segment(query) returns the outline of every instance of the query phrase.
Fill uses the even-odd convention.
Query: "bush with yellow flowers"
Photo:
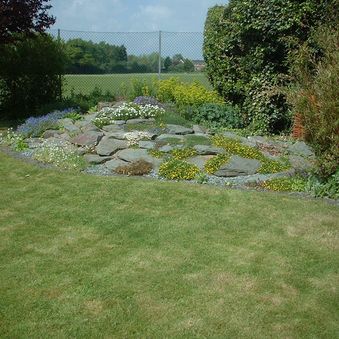
[[[242,157],[251,159],[255,159],[261,162],[261,166],[258,171],[259,173],[264,174],[274,173],[286,171],[290,168],[290,164],[286,162],[279,161],[270,159],[266,157],[256,148],[241,144],[241,142],[237,140],[220,135],[215,135],[217,136],[212,137],[212,141],[215,146],[221,147],[225,149],[229,155],[237,155]]]
[[[183,160],[193,156],[197,155],[197,153],[195,149],[191,148],[185,148],[181,149],[174,149],[170,152],[173,157],[174,158],[178,160]]]
[[[196,165],[188,163],[184,161],[175,159],[171,159],[161,164],[159,170],[159,175],[167,179],[174,180],[191,180],[195,178],[200,171],[198,167]]]
[[[219,154],[210,159],[206,162],[204,167],[206,172],[210,174],[214,174],[218,169],[230,159],[230,155],[226,154]]]
[[[287,178],[277,178],[265,181],[260,184],[260,186],[264,188],[269,190],[287,192],[291,191],[297,192],[301,192],[305,191],[306,187],[306,183],[305,179],[298,177],[291,177]]]

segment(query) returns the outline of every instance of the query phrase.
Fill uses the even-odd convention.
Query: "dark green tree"
[[[330,14],[338,0],[256,0],[250,1],[230,0],[228,5],[214,7],[209,10],[205,24],[204,41],[204,56],[206,63],[206,71],[212,85],[226,100],[242,108],[244,122],[257,132],[277,132],[287,128],[290,123],[291,114],[281,87],[290,81],[288,55],[310,37],[310,32],[320,24],[328,20]]]

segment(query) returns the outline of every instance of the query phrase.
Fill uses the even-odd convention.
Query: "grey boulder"
[[[166,128],[169,134],[175,134],[182,135],[191,134],[193,133],[193,129],[182,126],[181,125],[167,124]]]
[[[86,154],[85,153],[84,158],[89,164],[100,164],[112,159],[111,157],[107,156],[101,156],[94,154]]]
[[[259,168],[260,168],[261,164],[258,160],[250,159],[245,158],[234,155],[229,159],[229,161],[222,165],[219,169],[219,170],[214,173],[216,176],[227,177],[232,177],[250,175],[255,174]]]
[[[96,150],[97,154],[104,156],[108,156],[114,154],[116,151],[124,149],[128,147],[128,145],[127,141],[115,139],[108,136],[104,136],[96,147]]]
[[[101,132],[92,131],[88,131],[75,137],[71,139],[71,142],[79,146],[86,146],[91,147],[96,146],[99,141],[100,141],[104,134]]]
[[[222,148],[206,145],[196,145],[192,147],[196,150],[196,151],[198,155],[214,155],[221,154],[225,152],[226,151]]]
[[[151,163],[154,169],[157,169],[160,165],[162,161],[159,159],[154,157],[149,154],[148,153],[146,149],[133,149],[129,148],[131,149],[126,149],[119,151],[114,155],[121,160],[129,162],[135,162],[141,160]]]

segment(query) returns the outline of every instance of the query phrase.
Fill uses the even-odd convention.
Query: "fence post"
[[[62,98],[62,74],[60,74],[58,75],[59,87],[59,99],[61,102]],[[61,38],[61,32],[59,28],[57,31],[57,40],[60,48]]]
[[[160,81],[161,75],[161,66],[162,68],[161,59],[161,54],[162,50],[161,52],[162,46],[162,37],[161,30],[159,30],[159,42],[158,59],[158,77]]]

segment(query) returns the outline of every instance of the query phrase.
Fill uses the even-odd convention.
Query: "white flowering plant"
[[[118,108],[112,108],[108,107],[103,109],[97,116],[93,121],[96,126],[100,128],[106,125],[113,124],[117,120],[121,120],[125,121],[130,119],[141,118],[145,119],[154,118],[164,114],[166,112],[163,108],[156,105],[147,104],[145,105],[139,105],[134,103],[128,102],[130,103],[122,103]]]
[[[17,133],[11,128],[9,128],[4,134],[0,133],[0,144],[5,144],[12,147],[17,151],[22,151],[28,148],[28,145],[23,135],[19,133]]]
[[[148,132],[144,131],[134,131],[132,132],[128,132],[124,134],[127,140],[129,146],[137,145],[140,140],[151,140],[152,135]]]
[[[34,150],[33,158],[44,163],[54,164],[56,166],[63,169],[70,170],[82,170],[86,165],[84,158],[78,154],[74,148],[71,145],[58,142],[51,142],[47,140],[42,143],[40,147]]]

